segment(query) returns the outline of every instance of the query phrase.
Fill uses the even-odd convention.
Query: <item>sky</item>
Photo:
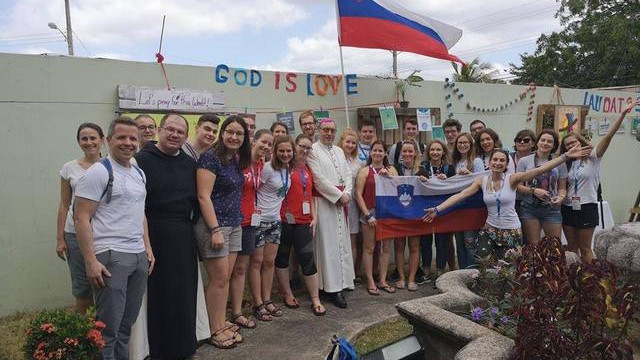
[[[83,57],[108,58],[137,61],[155,61],[154,55],[158,51],[163,14],[166,18],[162,51],[166,63],[211,66],[226,64],[231,67],[330,74],[341,73],[334,0],[164,0],[145,1],[135,0],[70,0],[75,55]],[[559,5],[553,0],[516,0],[508,2],[501,0],[396,0],[411,11],[463,29],[462,39],[449,51],[467,62],[477,57],[493,65],[499,77],[509,78],[509,63],[520,64],[519,53],[534,53],[536,39],[542,34],[549,34],[562,28],[554,15]],[[60,31],[47,27],[51,21],[66,33],[64,0],[0,0],[0,52],[31,54],[68,54],[65,40]],[[345,73],[388,77],[392,75],[392,57],[390,51],[343,47]],[[408,53],[399,53],[398,58],[399,77],[408,76],[415,68],[425,80],[442,80],[453,72],[450,62]]]

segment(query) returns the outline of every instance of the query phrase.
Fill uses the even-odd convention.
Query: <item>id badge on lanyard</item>
[[[579,195],[578,197],[578,179],[581,171],[584,165],[584,163],[582,159],[581,162],[575,172],[575,175],[572,180],[573,180],[574,186],[574,193],[572,197],[571,198],[571,206],[572,210],[577,211],[581,210],[581,199]]]
[[[310,214],[310,203],[307,199],[307,178],[305,173],[301,168],[299,171],[299,176],[302,183],[303,191],[302,212],[303,215],[307,215]]]
[[[256,209],[253,213],[251,217],[251,226],[252,226],[256,227],[260,225],[261,219],[261,211]]]

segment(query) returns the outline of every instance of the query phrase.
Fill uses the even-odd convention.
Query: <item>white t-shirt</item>
[[[474,173],[483,172],[485,171],[484,166],[483,160],[479,158],[475,158],[472,165],[472,169],[471,172]],[[462,169],[466,169],[467,167],[467,162],[466,160],[462,160],[456,164],[456,174],[458,174]]]
[[[98,162],[90,167],[82,178],[78,181],[75,192],[76,197],[80,197],[99,202],[95,213],[91,221],[93,231],[94,253],[98,254],[110,250],[128,253],[139,253],[144,251],[143,229],[146,191],[145,184],[146,178],[132,166],[128,168],[123,167],[115,161],[108,157],[112,165],[114,177],[111,202],[107,203],[105,197],[101,197],[108,184],[108,172],[104,165]]]
[[[526,184],[528,186],[532,186],[536,188],[540,188],[548,191],[551,197],[557,196],[558,192],[558,180],[567,178],[567,171],[566,164],[562,163],[546,173],[538,176]],[[548,157],[542,158],[538,157],[535,153],[520,159],[517,166],[517,172],[524,172],[536,168],[536,165],[541,166],[548,162]],[[519,194],[522,200],[526,201],[531,204],[536,204],[538,203],[531,194]]]
[[[65,222],[64,232],[69,233],[75,233],[75,229],[73,221],[73,205],[75,197],[75,190],[78,180],[85,174],[87,170],[81,167],[78,160],[73,160],[64,164],[60,172],[61,178],[69,182],[71,187],[71,201],[70,206],[68,210]]]
[[[601,159],[596,156],[596,148],[594,148],[586,159],[575,159],[568,170],[567,183],[567,195],[563,203],[564,205],[571,206],[572,201],[572,197],[576,196],[576,186],[577,188],[577,194],[580,198],[580,204],[597,203],[597,190],[600,183],[600,167]]]
[[[291,174],[286,169],[274,170],[270,162],[266,162],[264,166],[260,179],[260,185],[257,194],[257,207],[261,214],[261,221],[267,221],[271,222],[280,220],[280,209],[285,196],[291,186]],[[283,193],[283,186],[286,186]]]

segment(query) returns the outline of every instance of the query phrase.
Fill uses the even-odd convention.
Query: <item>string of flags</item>
[[[528,97],[529,101],[527,117],[527,121],[531,121],[533,116],[535,100],[536,85],[530,82],[529,86],[516,97],[499,105],[487,107],[476,104],[471,101],[467,101],[466,105],[467,109],[479,112],[496,112],[504,110],[518,102],[524,100]],[[453,118],[454,115],[452,111],[452,102],[455,98],[460,101],[464,98],[464,94],[457,84],[448,78],[445,78],[444,88],[446,92],[444,97],[446,105],[446,110],[448,114],[447,118]]]

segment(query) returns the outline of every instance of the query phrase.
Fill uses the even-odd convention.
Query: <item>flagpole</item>
[[[348,104],[347,87],[344,69],[343,55],[342,50],[342,46],[339,45],[340,53],[341,72],[342,74],[343,84],[342,89],[343,87],[343,92],[345,107],[345,112],[347,127],[350,127],[349,109]]]

